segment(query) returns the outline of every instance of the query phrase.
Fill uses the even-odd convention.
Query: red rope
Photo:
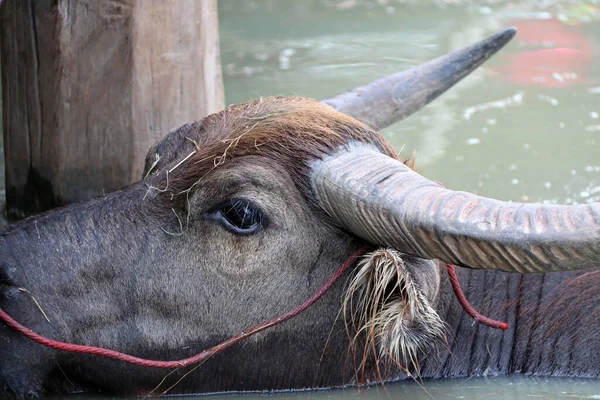
[[[42,336],[23,326],[7,314],[0,307],[0,319],[17,332],[38,343],[54,349],[78,353],[92,354],[124,361],[133,364],[148,367],[169,369],[189,366],[203,361],[215,354],[255,334],[296,316],[314,304],[339,278],[358,258],[366,253],[368,246],[362,246],[348,258],[318,291],[300,305],[286,313],[257,325],[244,332],[234,336],[215,346],[186,359],[171,361],[147,360],[104,348],[72,344],[53,340]]]
[[[169,369],[189,366],[204,361],[213,355],[255,334],[294,317],[298,315],[314,304],[339,278],[358,258],[367,252],[368,246],[362,246],[349,257],[325,283],[319,290],[301,304],[288,312],[257,325],[244,332],[234,336],[215,346],[188,358],[172,361],[151,360],[140,358],[112,350],[104,348],[66,343],[47,338],[36,333],[20,324],[0,308],[0,320],[17,332],[37,343],[58,350],[96,355],[119,360],[132,364],[148,367]],[[505,330],[509,327],[507,323],[496,321],[479,314],[468,302],[461,289],[455,269],[453,265],[447,264],[447,269],[453,290],[464,310],[478,322],[491,327]]]
[[[456,273],[455,266],[450,264],[446,264],[446,268],[448,272],[450,281],[454,292],[458,300],[465,312],[477,322],[490,327],[503,330],[507,330],[509,327],[508,323],[491,319],[482,315],[473,308],[468,301],[462,290]],[[445,187],[441,182],[437,181],[440,186]]]
[[[451,285],[456,296],[464,310],[470,316],[477,322],[490,327],[503,330],[507,330],[509,327],[508,323],[491,319],[482,315],[471,306],[465,296],[461,288],[454,265],[446,264],[446,267],[448,272]]]

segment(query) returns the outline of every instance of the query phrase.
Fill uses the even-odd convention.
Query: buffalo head
[[[593,265],[600,259],[598,219],[599,205],[569,207],[510,204],[447,190],[413,172],[398,156],[386,140],[368,126],[326,104],[302,98],[267,98],[235,106],[173,131],[149,151],[143,180],[120,191],[10,225],[0,236],[0,307],[39,334],[62,341],[104,347],[151,359],[182,359],[290,309],[308,297],[364,242],[391,248],[378,250],[362,262],[346,296],[351,324],[340,315],[346,284],[338,283],[308,311],[209,359],[187,376],[189,368],[167,375],[165,371],[127,365],[119,361],[52,350],[31,342],[0,323],[0,390],[22,396],[49,391],[101,390],[145,394],[160,385],[159,393],[176,383],[175,392],[276,389],[344,385],[356,377],[356,360],[348,350],[378,349],[360,361],[365,383],[378,377],[377,359],[393,359],[406,366],[425,354],[432,343],[443,339],[443,324],[436,313],[440,280],[437,259],[470,267],[533,271],[555,268],[565,269]],[[509,40],[515,32],[510,29],[456,55],[326,102],[380,127],[411,112],[437,96]],[[371,88],[386,98],[379,107],[372,107]],[[391,368],[378,378],[393,379],[401,370]],[[344,105],[352,103],[356,110],[372,109],[371,114],[361,114]],[[359,310],[358,324],[352,324],[353,310]]]

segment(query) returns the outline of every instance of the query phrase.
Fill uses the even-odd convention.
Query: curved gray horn
[[[380,153],[376,148],[370,145],[355,143],[317,162],[312,166],[311,183],[315,194],[321,206],[344,228],[370,242],[390,246],[400,251],[424,258],[441,260],[445,262],[468,267],[524,272],[580,269],[600,266],[600,203],[570,206],[510,203],[477,196],[469,193],[449,190],[419,175],[399,161]]]
[[[390,75],[365,85],[322,101],[341,112],[351,116],[375,129],[381,129],[394,123],[417,111],[443,93],[483,63],[509,42],[514,36],[517,28],[511,27],[477,43],[410,69],[406,71]]]

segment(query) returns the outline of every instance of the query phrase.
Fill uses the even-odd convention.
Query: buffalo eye
[[[226,229],[235,234],[242,235],[248,235],[256,232],[264,226],[265,219],[262,210],[254,203],[246,199],[238,199],[234,198],[220,205],[213,215]]]

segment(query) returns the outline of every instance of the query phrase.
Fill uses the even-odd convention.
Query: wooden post
[[[120,188],[140,179],[145,155],[150,146],[171,129],[221,109],[224,105],[219,49],[216,0],[4,0],[0,8],[0,50],[2,70],[7,207],[10,218],[19,218],[64,204],[89,198]]]

